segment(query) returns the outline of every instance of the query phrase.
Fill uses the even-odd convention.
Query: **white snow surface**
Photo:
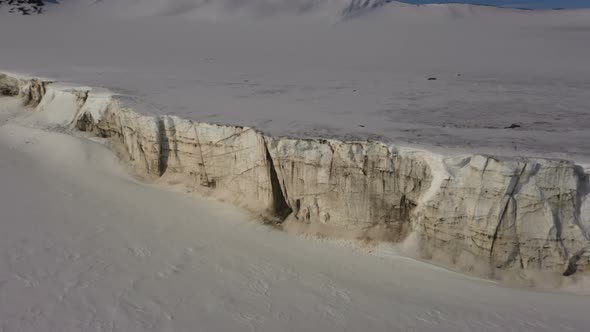
[[[70,1],[48,5],[45,14],[30,17],[0,15],[0,31],[11,31],[0,35],[0,69],[112,89],[139,112],[176,115],[185,118],[207,122],[252,126],[274,136],[335,137],[347,139],[374,139],[405,146],[422,146],[432,150],[541,156],[574,159],[582,163],[590,158],[590,112],[589,108],[590,64],[590,10],[528,11],[464,5],[437,5],[417,6],[392,2],[372,9],[356,11],[357,15],[343,15],[350,2],[346,0],[252,0],[246,1],[132,0]],[[504,129],[513,124],[521,125],[516,129]]]
[[[18,125],[14,119],[19,103],[4,99],[0,104],[0,200],[1,222],[0,243],[0,331],[9,331],[308,331],[583,331],[587,328],[589,296],[506,288],[491,282],[475,279],[400,256],[395,247],[381,246],[372,254],[348,244],[297,237],[263,226],[239,210],[221,203],[143,184],[128,175],[115,156],[100,142]]]
[[[0,14],[0,69],[113,90],[136,111],[154,114],[171,114],[200,121],[253,126],[272,135],[371,138],[404,145],[417,145],[448,153],[460,151],[537,155],[586,160],[590,155],[589,107],[590,71],[590,11],[522,11],[460,5],[411,6],[395,2],[343,19],[348,1],[292,1],[71,0],[47,6],[45,14],[28,17]],[[586,331],[590,297],[561,293],[508,288],[441,269],[398,255],[398,248],[382,245],[371,254],[353,245],[292,236],[261,225],[240,210],[218,202],[143,184],[129,176],[110,151],[99,142],[15,124],[18,102],[7,97],[0,104],[0,331],[499,331]],[[504,128],[514,123],[523,127],[512,131]]]

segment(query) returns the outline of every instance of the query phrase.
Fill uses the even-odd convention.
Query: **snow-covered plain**
[[[185,118],[209,122],[253,126],[271,135],[315,136],[349,138],[369,138],[406,145],[423,145],[482,153],[528,154],[585,160],[590,154],[590,113],[588,106],[590,67],[590,10],[528,11],[461,5],[414,6],[395,2],[343,19],[344,0],[296,1],[111,1],[65,1],[58,5],[47,5],[45,14],[32,17],[5,15],[0,18],[0,30],[13,32],[0,35],[0,69],[54,78],[59,80],[109,88],[127,96],[130,104],[139,112],[178,115]],[[513,124],[523,126],[515,130],[503,129]]]
[[[532,12],[457,5],[419,7],[394,3],[343,20],[344,1],[291,1],[213,1],[71,1],[47,6],[44,14],[32,17],[0,15],[0,53],[0,69],[112,89],[138,112],[174,115],[209,122],[249,125],[274,135],[370,138],[406,145],[418,145],[451,154],[453,150],[564,157],[584,161],[590,156],[588,95],[590,71],[590,11]],[[454,273],[401,256],[396,247],[381,245],[370,252],[351,244],[290,236],[259,224],[248,215],[222,203],[138,183],[101,143],[22,125],[18,100],[0,99],[0,331],[280,331],[284,330],[353,331],[395,331],[400,330],[465,331],[527,330],[534,331],[583,331],[587,329],[589,296],[511,288]],[[523,126],[516,130],[503,129],[513,123]]]
[[[395,247],[381,246],[372,254],[348,244],[295,237],[262,225],[236,209],[221,203],[140,183],[130,176],[106,147],[91,140],[19,125],[16,103],[3,98],[0,102],[0,210],[2,214],[0,238],[0,330],[5,331],[217,331],[427,331],[584,331],[588,323],[587,310],[590,298],[585,296],[507,288],[488,281],[474,279],[400,256]]]

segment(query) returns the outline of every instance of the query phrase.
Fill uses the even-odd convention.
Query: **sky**
[[[416,4],[441,3],[464,3],[477,4],[494,5],[504,7],[536,9],[574,8],[590,8],[590,0],[440,0],[436,1],[430,0],[401,0],[404,2]]]

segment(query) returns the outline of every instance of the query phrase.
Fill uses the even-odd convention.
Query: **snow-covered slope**
[[[43,12],[45,4],[44,0],[0,0],[0,12],[12,13],[16,13],[24,15],[38,14]]]
[[[1,67],[93,86],[104,86],[118,93],[117,103],[143,120],[130,126],[146,133],[128,141],[133,160],[145,160],[148,173],[161,175],[160,136],[179,122],[165,116],[178,116],[192,133],[190,121],[255,128],[254,141],[243,143],[278,158],[293,165],[291,173],[275,171],[286,183],[281,184],[285,206],[315,223],[329,223],[340,226],[363,226],[391,221],[386,205],[405,216],[406,206],[420,205],[424,233],[443,242],[458,235],[475,240],[464,245],[489,258],[500,249],[499,260],[524,267],[529,265],[565,272],[571,258],[584,253],[586,228],[580,222],[580,208],[585,186],[585,164],[590,157],[590,113],[587,100],[590,46],[586,41],[590,30],[589,11],[524,11],[461,5],[412,6],[396,2],[318,1],[157,1],[96,1],[63,2],[44,14],[28,19],[8,15],[0,21],[1,28],[19,31],[18,38],[2,34]],[[328,138],[341,142],[372,140],[395,145],[395,149],[425,150],[447,163],[437,168],[425,162],[416,162],[425,172],[405,175],[423,182],[424,188],[412,182],[414,192],[395,191],[395,204],[386,199],[364,205],[350,193],[378,194],[373,184],[362,190],[347,182],[319,175],[334,173],[327,161],[338,155],[333,144],[313,143],[309,155],[290,145],[276,142],[276,151],[268,148],[263,137]],[[262,177],[236,188],[242,197],[259,197],[260,212],[278,201],[265,194],[274,195]],[[302,159],[318,165],[318,178],[309,179],[302,169],[305,185],[298,184],[295,163]],[[121,115],[116,113],[111,122],[94,117],[88,121],[89,130],[100,126],[111,136],[125,135],[115,129]],[[457,178],[428,192],[434,203],[418,204],[436,170],[441,178]],[[340,187],[340,196],[307,200],[309,192],[322,193],[332,179]],[[155,147],[154,154],[134,153],[137,139]],[[179,160],[170,170],[183,172],[200,162]],[[250,156],[253,168],[267,166],[267,154]],[[369,142],[348,160],[352,168],[369,150]],[[552,242],[551,253],[537,258],[545,240]],[[341,20],[349,6],[364,14]],[[230,167],[216,163],[220,177],[239,175],[225,172]],[[539,162],[532,157],[557,157],[563,162]],[[364,174],[355,186],[376,180]],[[454,192],[462,192],[467,203],[456,201]],[[441,226],[436,218],[443,218],[449,222]],[[534,206],[531,211],[521,209],[521,205]],[[187,171],[201,177],[200,169]],[[542,227],[529,220],[543,220]],[[341,151],[353,151],[346,143]],[[208,188],[212,185],[208,176],[204,177]],[[524,240],[515,247],[514,238]],[[518,157],[504,162],[504,156]],[[179,139],[191,140],[189,133]],[[174,134],[167,145],[177,141]],[[212,134],[224,138],[225,132]]]
[[[28,19],[12,15],[1,17],[0,28],[4,31],[18,31],[18,38],[9,33],[1,36],[0,68],[97,86],[105,86],[129,97],[128,101],[139,113],[174,114],[191,120],[251,126],[273,135],[374,139],[405,145],[417,145],[481,153],[550,156],[562,158],[590,159],[590,116],[587,105],[590,47],[588,43],[590,11],[522,11],[462,5],[415,6],[393,2],[352,19],[341,21],[341,11],[349,2],[338,5],[336,11],[315,7],[305,15],[297,14],[299,5],[288,5],[283,1],[268,1],[283,9],[283,15],[265,15],[265,1],[251,1],[231,8],[230,1],[211,1],[200,7],[182,8],[183,1],[105,1],[97,3],[70,1],[53,6],[46,13]],[[522,126],[515,129],[505,129],[513,124]]]
[[[26,15],[42,13],[46,3],[59,4],[55,9],[59,11],[74,6],[78,9],[106,10],[112,13],[116,12],[134,16],[151,15],[176,15],[191,12],[200,17],[220,14],[224,16],[238,14],[252,14],[258,16],[270,16],[278,14],[307,14],[319,11],[330,12],[344,16],[357,14],[395,1],[392,0],[279,0],[213,0],[176,0],[170,1],[148,0],[139,1],[133,0],[120,0],[116,1],[110,0],[63,0],[59,1],[51,0],[0,0],[0,8],[5,6],[8,13],[20,13]]]
[[[113,154],[100,144],[63,134],[22,127],[3,121],[20,107],[20,102],[4,109],[11,102],[0,97],[0,328],[4,331],[33,331],[56,332],[72,331],[179,332],[210,331],[411,331],[584,331],[587,327],[589,297],[502,287],[496,284],[470,278],[400,256],[389,246],[380,247],[371,255],[351,247],[292,236],[263,227],[232,207],[200,197],[189,197],[142,184],[127,175]]]

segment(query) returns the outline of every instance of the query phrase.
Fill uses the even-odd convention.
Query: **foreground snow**
[[[0,203],[2,229],[0,236],[0,327],[5,331],[214,331],[292,331],[308,330],[337,331],[446,330],[451,331],[488,330],[581,331],[586,328],[589,297],[503,288],[492,283],[476,280],[398,256],[393,248],[383,247],[375,257],[351,246],[290,236],[259,224],[232,207],[205,199],[167,191],[139,183],[129,176],[105,147],[90,140],[14,125],[15,106],[5,102],[0,114]]]

